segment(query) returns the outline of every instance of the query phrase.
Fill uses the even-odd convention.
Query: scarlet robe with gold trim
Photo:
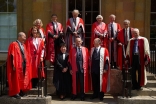
[[[100,67],[101,68],[96,70],[100,70],[99,76],[100,74],[100,80],[99,78],[100,82],[100,93],[101,91],[105,93],[109,91],[110,89],[110,66],[108,66],[108,69],[106,73],[103,73],[104,67],[106,60],[110,61],[109,60],[109,53],[107,49],[107,48],[100,47],[102,48],[98,51],[100,51],[100,64],[99,62],[100,66]],[[91,58],[92,60],[92,56],[94,51],[94,46],[91,50]],[[91,62],[91,64],[95,64],[93,63]]]
[[[138,45],[139,55],[140,61],[139,59],[140,63],[141,68],[140,69],[141,73],[140,78],[141,76],[140,80],[141,78],[140,85],[141,86],[142,86],[146,85],[147,81],[145,65],[145,58],[149,63],[150,61],[150,53],[148,40],[144,37],[139,36],[138,39]],[[127,47],[126,54],[126,59],[128,59],[130,63],[130,66],[132,66],[132,62],[133,50],[134,46],[135,38],[134,38],[130,39],[130,40]]]
[[[72,74],[72,94],[75,94],[76,96],[77,92],[76,90],[78,86],[76,86],[76,72],[78,71],[77,67],[76,60],[77,51],[75,47],[73,47],[70,51],[69,57],[69,61],[72,69],[71,69],[73,73]],[[89,78],[88,74],[89,76],[88,64],[89,56],[88,49],[84,47],[80,48],[82,49],[83,60],[83,64],[84,76],[84,93],[88,92],[89,90],[89,86],[90,88],[89,83],[89,79],[87,78]]]
[[[101,41],[101,46],[107,48],[108,46],[107,41],[108,41],[106,37],[107,29],[107,25],[103,22],[102,22],[99,24],[98,22],[94,22],[92,25],[92,29],[91,38],[91,49],[93,47],[94,39],[96,38],[100,38]],[[105,36],[101,38],[102,37],[100,37],[96,34],[94,33],[97,32],[104,35]]]
[[[56,27],[57,31],[56,29],[56,34],[54,34],[54,29],[53,31],[54,28],[51,22],[48,24],[47,23],[46,30],[46,35],[47,33],[46,38],[46,44],[47,42],[46,47],[46,60],[48,60],[53,63],[54,63],[55,59],[55,56],[56,52],[55,54],[54,41],[55,39],[48,36],[48,32],[49,32],[54,35],[59,35],[59,32],[63,32],[63,27],[61,23],[57,22],[57,29]]]
[[[31,89],[32,88],[31,85],[31,71],[30,62],[27,51],[25,45],[23,45],[24,47],[24,54],[26,62],[26,64],[25,75],[23,71],[22,64],[23,60],[22,57],[19,44],[16,42],[12,42],[9,46],[8,50],[7,63],[7,74],[9,89],[9,96],[12,96],[17,94],[21,91],[19,90],[26,91],[27,91]],[[13,65],[15,68],[15,70],[13,70]]]
[[[126,49],[128,47],[124,47],[125,48],[124,52],[125,51],[125,53],[123,53],[123,47],[123,46],[118,45],[118,55],[116,56],[118,56],[117,60],[117,64],[120,70],[122,70],[122,65],[124,64],[123,55],[126,54]],[[125,31],[123,28],[119,33],[117,37],[118,43],[120,43],[124,45],[125,45]],[[132,32],[133,28],[129,28],[130,30],[129,34],[129,38],[132,38],[133,37]]]
[[[78,31],[78,30],[81,26],[83,30],[83,33],[79,34],[79,35],[81,38],[83,42],[82,46],[83,45],[85,44],[85,33],[84,35],[85,32],[84,27],[84,23],[83,19],[82,19],[78,17],[76,19],[76,26],[73,20],[73,18],[69,18],[66,24],[67,29],[68,28],[72,28],[71,29],[74,33],[74,31]],[[67,33],[66,37],[67,51],[69,51],[75,44],[75,38],[73,37],[76,37],[71,34]]]
[[[26,42],[26,48],[27,48],[30,59],[30,63],[32,70],[31,69],[32,73],[31,71],[32,78],[38,78],[39,77],[38,74],[39,74],[38,71],[39,67],[41,71],[41,77],[44,77],[44,71],[43,66],[44,68],[43,62],[41,62],[41,58],[42,50],[44,50],[45,46],[44,48],[44,41],[40,38],[36,38],[38,42],[38,46],[37,49],[33,43],[33,38],[31,37],[29,37]]]
[[[113,26],[114,28],[113,33],[114,31],[114,37],[113,37],[115,40],[113,45],[114,47],[114,51],[113,55],[114,59],[114,62],[117,62],[117,39],[116,41],[118,33],[121,29],[121,27],[119,23],[117,23],[113,22]],[[109,23],[108,25],[107,23],[108,34],[108,49],[110,57],[110,59],[111,59],[112,55],[111,57],[112,54],[111,53],[111,40],[110,42],[109,38],[111,38],[111,23]],[[111,60],[110,60],[110,61],[111,61]]]

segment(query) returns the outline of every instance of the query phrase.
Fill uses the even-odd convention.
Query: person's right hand
[[[122,46],[122,43],[118,43],[118,45]]]
[[[71,76],[73,73],[73,71],[71,69],[70,72]]]
[[[125,60],[125,64],[129,63],[128,62],[128,60]]]
[[[58,37],[58,35],[54,35],[54,38],[57,39]]]

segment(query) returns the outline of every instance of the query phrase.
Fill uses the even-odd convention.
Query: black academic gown
[[[71,91],[71,76],[69,71],[69,67],[68,69],[67,72],[62,72],[63,68],[64,68],[68,67],[68,62],[69,54],[65,53],[65,60],[63,60],[63,54],[61,53],[57,55],[55,65],[53,80],[54,86],[55,86],[58,93],[59,94],[69,94]]]

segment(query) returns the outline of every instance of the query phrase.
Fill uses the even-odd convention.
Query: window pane
[[[156,25],[155,27],[151,27],[150,30],[150,38],[156,38]]]
[[[91,25],[85,25],[85,29],[86,33],[85,35],[86,37],[90,37],[91,35]]]
[[[99,16],[99,12],[93,12],[93,21],[91,22],[96,22],[96,18],[98,14]]]
[[[68,6],[70,7],[68,8],[70,12],[71,11],[75,9],[75,0],[69,0]]]
[[[12,14],[7,15],[9,16],[9,25],[17,25],[17,14],[14,13]]]
[[[74,9],[79,9],[77,10],[82,11],[82,0],[76,0],[76,8]]]
[[[85,12],[85,24],[91,24],[91,12]]]
[[[8,0],[8,12],[16,12],[16,0]]]
[[[93,11],[99,11],[99,0],[93,0]]]
[[[91,1],[93,0],[85,0],[85,11],[91,11]]]
[[[151,12],[156,12],[156,0],[151,0]]]
[[[156,25],[156,14],[151,14],[151,25]]]
[[[0,0],[0,12],[7,12],[7,4],[6,0]]]
[[[85,38],[85,47],[87,47],[90,51],[90,38]]]
[[[8,26],[2,26],[4,27],[0,27],[0,39],[9,38],[9,30]],[[1,45],[1,44],[0,43],[0,45]]]
[[[0,13],[0,25],[3,26],[7,26],[9,23],[9,18],[7,13]]]
[[[17,38],[17,26],[10,26],[9,29],[9,37],[12,38]]]
[[[0,51],[7,51],[8,49],[8,47],[10,43],[9,39],[0,39]]]

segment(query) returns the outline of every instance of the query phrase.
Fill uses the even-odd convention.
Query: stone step
[[[131,94],[132,92],[132,96],[156,96],[156,88],[152,87],[154,88],[147,87],[149,88],[143,87],[143,90],[138,90],[140,91],[136,90],[132,90]]]
[[[51,98],[52,100],[51,96],[41,97],[39,97],[35,95],[29,96],[30,95],[23,97],[20,99],[16,99],[8,96],[4,96],[0,97],[0,104],[51,104]]]
[[[156,80],[156,79],[155,75],[154,75],[149,76],[148,74],[147,79],[148,80]]]
[[[156,80],[148,80],[146,85],[144,86],[147,87],[156,87]]]
[[[120,96],[118,98],[118,104],[156,104],[156,96],[134,96],[130,98],[124,98]]]
[[[38,95],[38,88],[33,88],[27,92],[27,95]],[[39,90],[39,95],[42,95],[42,91],[40,87]],[[43,88],[43,90],[44,90],[44,89]]]
[[[53,75],[54,69],[52,68],[47,68],[47,77],[53,77]]]

